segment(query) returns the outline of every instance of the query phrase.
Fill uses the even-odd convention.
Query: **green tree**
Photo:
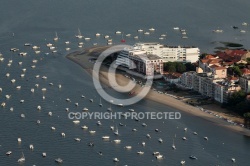
[[[249,65],[250,63],[250,58],[247,58],[246,60]]]
[[[246,114],[245,112],[243,116],[246,118],[249,118],[250,120],[250,112],[246,112]]]
[[[186,66],[182,63],[178,63],[177,62],[176,67],[177,72],[182,73],[186,71]]]
[[[245,91],[240,90],[240,91],[234,93],[230,95],[229,99],[228,100],[229,105],[234,106],[241,102],[245,100],[246,96],[247,95],[243,92]]]
[[[193,64],[189,62],[190,63],[186,63],[185,65],[186,67],[186,71],[196,71],[196,66]]]
[[[232,69],[232,71],[233,71],[235,75],[240,76],[242,76],[242,73],[239,67],[238,66],[234,66]]]
[[[202,59],[209,54],[206,53],[201,54],[199,55],[199,59]]]
[[[174,64],[172,64],[168,66],[168,70],[166,71],[171,72],[176,72],[176,66],[175,68]]]

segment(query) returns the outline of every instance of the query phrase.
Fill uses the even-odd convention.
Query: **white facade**
[[[176,61],[185,62],[190,62],[192,63],[197,61],[199,57],[200,53],[200,52],[199,48],[195,47],[190,47],[172,46],[168,46],[157,43],[136,43],[134,46],[126,48],[120,53],[116,61],[117,66],[118,65],[122,65],[124,66],[129,65],[127,60],[130,53],[131,54],[151,54],[156,55],[163,59],[163,62],[172,62]]]
[[[200,52],[199,48],[195,47],[190,47],[172,46],[168,46],[157,43],[137,43],[134,45],[134,49],[137,49],[142,50],[147,52],[147,54],[153,54],[157,55],[162,58],[164,62],[166,62],[171,61],[171,62],[175,61],[179,61],[190,62],[192,63],[197,61],[199,57],[200,53]]]

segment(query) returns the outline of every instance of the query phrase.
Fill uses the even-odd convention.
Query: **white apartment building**
[[[116,61],[116,64],[126,66],[130,65],[128,63],[129,55],[136,55],[143,54],[156,55],[163,59],[163,62],[172,62],[176,61],[183,62],[190,62],[192,63],[197,61],[199,57],[200,53],[200,52],[199,48],[195,47],[190,47],[172,46],[168,46],[157,43],[136,43],[135,45],[130,47],[124,48],[124,49],[119,55]]]

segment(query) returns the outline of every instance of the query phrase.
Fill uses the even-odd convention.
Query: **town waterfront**
[[[70,52],[65,51],[65,41],[70,41],[71,50],[80,50],[77,46],[79,41],[74,37],[79,27],[84,36],[92,38],[88,43],[84,41],[85,47],[92,46],[94,42],[100,45],[107,45],[103,37],[95,38],[96,32],[112,36],[115,44],[119,44],[122,36],[113,34],[118,30],[138,36],[137,29],[148,29],[153,27],[157,30],[149,36],[141,35],[138,41],[151,41],[175,45],[194,45],[199,47],[202,52],[212,52],[220,41],[226,41],[240,43],[249,49],[250,38],[249,33],[242,34],[230,27],[236,25],[240,27],[242,22],[250,22],[250,16],[246,14],[250,4],[248,0],[236,2],[232,1],[210,1],[204,2],[196,1],[138,1],[132,2],[117,0],[96,2],[77,0],[73,2],[64,0],[46,1],[4,1],[0,8],[1,19],[0,36],[0,51],[6,60],[0,63],[0,87],[4,89],[0,96],[0,103],[5,102],[7,106],[0,109],[1,118],[0,125],[0,165],[20,165],[16,162],[24,152],[26,159],[24,165],[55,165],[54,159],[59,157],[64,160],[64,165],[180,165],[180,160],[185,160],[187,165],[232,165],[231,157],[236,159],[235,165],[249,165],[248,156],[250,145],[250,139],[246,136],[216,125],[202,118],[183,112],[181,120],[142,120],[138,122],[131,120],[101,120],[103,126],[97,126],[95,120],[81,120],[79,125],[73,124],[65,110],[68,106],[71,111],[82,111],[82,107],[86,107],[91,111],[106,111],[109,106],[107,102],[103,101],[103,108],[98,107],[100,98],[93,85],[91,76],[84,70],[64,57]],[[179,111],[169,107],[146,99],[130,107],[113,107],[116,111],[126,111],[131,108],[137,111]],[[172,30],[176,25],[187,30],[189,38],[185,41],[178,33]],[[28,42],[40,46],[41,53],[37,56],[31,48],[22,46]],[[9,51],[13,46],[29,54],[25,57],[19,56],[15,53]],[[45,45],[50,42],[55,43],[58,52],[53,55]],[[116,137],[110,129],[110,125],[118,125],[120,136]],[[158,151],[165,156],[163,160],[158,160],[152,155],[153,151]],[[81,125],[87,125],[91,130],[96,130],[96,134],[92,135],[87,131],[81,129]],[[211,31],[218,28],[225,30],[223,34],[215,34]],[[167,33],[167,39],[162,41],[158,39],[161,33]],[[125,96],[110,89],[112,95],[123,98]],[[47,76],[47,80],[35,79],[37,74]],[[31,68],[33,58],[38,60],[35,70]],[[126,38],[127,44],[133,44],[137,41],[132,38]],[[20,78],[22,68],[26,68],[25,78]],[[103,141],[101,136],[110,135],[110,141]],[[58,43],[53,41],[56,31],[59,37]],[[117,138],[122,140],[119,145],[111,141]],[[174,137],[177,150],[171,149]],[[189,155],[195,155],[199,160],[190,160]],[[123,148],[129,144],[133,147],[130,151]],[[113,157],[119,158],[119,164],[114,164]],[[6,156],[5,153],[10,150],[14,153],[10,156]],[[95,142],[95,147],[89,147],[88,142]],[[137,155],[136,151],[145,151],[144,155]],[[46,159],[41,156],[42,152],[48,153]],[[15,84],[9,83],[12,78],[17,79]],[[30,143],[34,145],[34,151],[29,150]],[[23,139],[20,145],[17,141],[18,136]],[[15,87],[19,85],[23,87],[19,92]],[[7,94],[12,95],[9,100],[4,99]],[[9,60],[13,60],[12,66],[7,66]],[[71,98],[71,103],[65,102],[65,98]],[[61,138],[61,132],[65,132],[66,138]],[[30,92],[31,87],[36,89],[34,94]],[[46,93],[41,92],[41,88],[47,88]],[[37,110],[38,105],[42,105],[42,111]],[[76,137],[81,138],[81,142],[74,141]],[[146,142],[145,148],[141,144],[142,140]],[[10,78],[5,77],[5,73],[10,73]],[[21,118],[19,114],[25,114],[26,118]],[[150,134],[152,138],[148,139],[145,134]],[[55,132],[50,130],[52,126],[56,128]],[[163,143],[158,142],[159,137],[163,139]],[[62,84],[62,88],[58,89],[57,84]],[[49,111],[53,112],[53,116],[48,116]],[[75,107],[75,102],[79,102],[79,107]],[[148,127],[143,127],[141,123],[146,123]],[[138,132],[132,132],[132,128],[136,128]],[[19,61],[23,62],[22,66],[17,65]],[[181,140],[183,136],[187,137],[186,141]],[[249,32],[249,26],[243,27]],[[20,103],[20,99],[25,99],[24,103]],[[37,125],[37,120],[41,120],[41,124]],[[208,142],[204,140],[205,136],[209,138]],[[89,102],[90,98],[94,99],[93,103]],[[10,107],[14,108],[13,112],[9,111]],[[35,88],[35,84],[39,84],[39,88]],[[157,128],[162,132],[154,132]],[[52,82],[55,86],[48,86]],[[119,123],[126,124],[119,127]],[[85,100],[80,96],[85,95]],[[192,133],[197,132],[197,137]],[[100,150],[104,155],[99,155]],[[225,7],[228,10],[220,10]],[[44,94],[46,99],[42,100]],[[183,128],[187,128],[186,133]]]

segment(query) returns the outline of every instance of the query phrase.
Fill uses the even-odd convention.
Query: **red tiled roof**
[[[242,74],[245,75],[250,74],[250,70],[246,68],[242,69],[241,70]]]
[[[216,67],[215,70],[222,70],[227,68],[221,66],[220,67]]]
[[[217,56],[225,61],[231,61],[235,63],[236,62],[240,61],[242,56],[246,54],[247,52],[248,51],[240,50],[225,50],[225,52],[219,52],[216,54]]]
[[[212,68],[221,67],[217,65],[213,65],[209,67]]]
[[[214,59],[215,57],[213,55],[209,54],[210,55],[206,55],[204,59]]]
[[[227,78],[229,79],[227,80],[234,81],[239,80],[239,78],[237,77],[231,76]]]

